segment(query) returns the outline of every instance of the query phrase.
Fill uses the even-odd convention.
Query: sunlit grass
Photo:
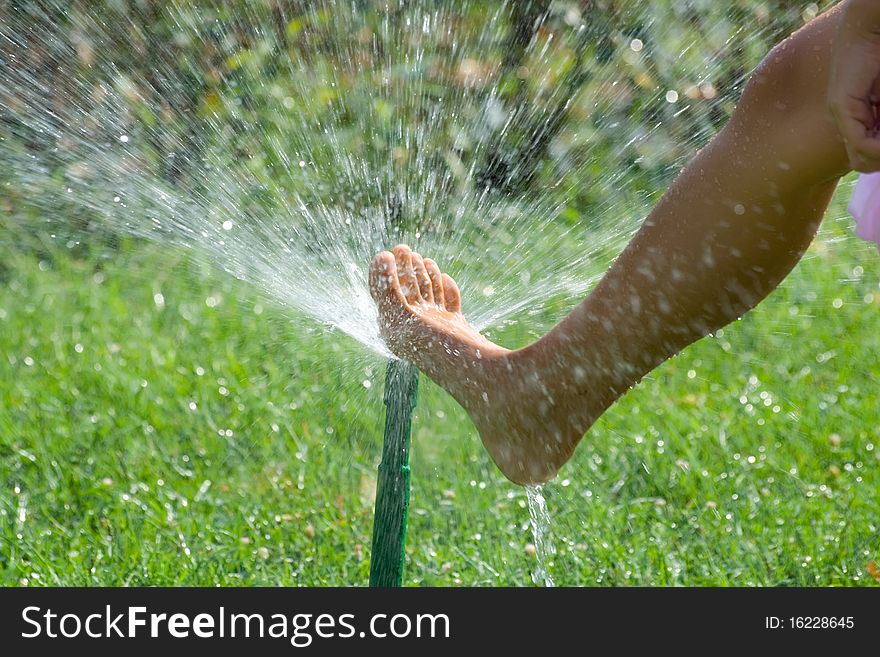
[[[127,244],[109,256],[70,257],[63,248],[24,252],[6,245],[0,251],[0,570],[6,585],[188,584],[193,585],[347,585],[367,582],[375,474],[383,417],[381,398],[383,363],[338,334],[327,334],[256,297],[249,288],[223,275],[201,269],[182,255],[151,245]],[[824,585],[874,582],[865,567],[880,554],[877,511],[880,506],[880,407],[876,404],[880,346],[880,260],[871,247],[846,237],[846,221],[830,221],[825,235],[782,288],[745,320],[694,346],[655,372],[602,418],[546,493],[559,550],[549,570],[560,585]],[[406,583],[439,585],[528,585],[533,564],[525,491],[505,481],[492,465],[462,411],[444,393],[424,379],[414,429],[413,484]],[[528,327],[513,326],[504,339],[521,342]]]

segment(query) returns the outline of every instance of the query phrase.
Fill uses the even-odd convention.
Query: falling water
[[[541,586],[553,587],[555,584],[548,570],[549,560],[557,553],[550,531],[550,517],[543,492],[544,487],[540,485],[531,485],[526,488],[530,516],[530,520],[535,548],[536,566],[532,573],[532,579],[535,584]]]

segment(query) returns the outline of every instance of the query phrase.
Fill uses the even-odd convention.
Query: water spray
[[[396,587],[402,584],[405,545],[410,489],[410,477],[409,456],[411,437],[412,413],[417,401],[419,371],[411,362],[399,360],[390,360],[387,367],[384,394],[386,413],[382,457],[379,467],[373,531],[370,572],[370,587]]]

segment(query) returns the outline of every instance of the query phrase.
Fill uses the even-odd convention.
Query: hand
[[[834,41],[829,91],[829,106],[844,142],[851,167],[860,172],[880,171],[880,0],[850,0],[844,7],[839,29]]]

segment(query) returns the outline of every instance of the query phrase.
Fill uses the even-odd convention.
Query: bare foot
[[[469,414],[494,462],[509,479],[520,484],[540,483],[549,480],[568,459],[584,433],[598,413],[589,414],[580,396],[567,393],[564,377],[547,376],[545,345],[538,343],[522,350],[511,351],[489,341],[467,322],[461,311],[460,293],[453,279],[442,272],[433,260],[423,258],[403,244],[390,251],[381,252],[373,260],[370,271],[370,289],[379,309],[381,333],[387,345],[398,357],[409,360],[452,395]]]

